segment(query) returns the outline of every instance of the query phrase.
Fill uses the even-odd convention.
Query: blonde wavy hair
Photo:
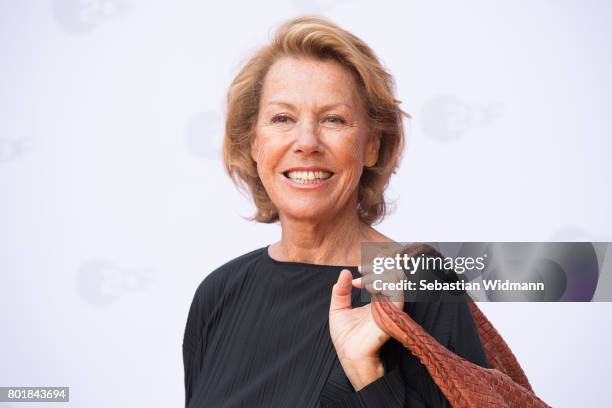
[[[353,74],[366,108],[369,127],[374,137],[380,137],[378,161],[371,167],[364,167],[359,185],[357,210],[360,220],[369,225],[379,222],[387,214],[388,206],[383,195],[390,178],[400,164],[404,143],[403,117],[411,117],[400,109],[400,102],[394,96],[395,87],[393,78],[384,68],[370,47],[356,36],[325,19],[314,16],[304,16],[289,20],[278,28],[271,42],[254,53],[233,80],[228,91],[223,154],[224,166],[237,187],[251,196],[257,209],[256,214],[250,219],[268,224],[279,220],[277,208],[269,197],[258,175],[256,162],[251,158],[251,142],[254,136],[262,89],[267,72],[274,63],[283,57],[308,58],[336,61]]]

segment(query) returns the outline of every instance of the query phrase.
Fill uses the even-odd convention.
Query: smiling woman
[[[230,261],[208,275],[197,289],[188,316],[183,343],[186,407],[417,407],[450,405],[424,366],[376,323],[369,303],[360,300],[359,262],[362,242],[394,242],[371,226],[386,214],[384,191],[400,160],[404,139],[402,119],[406,116],[394,95],[393,80],[364,41],[325,19],[301,16],[281,25],[271,43],[257,51],[239,72],[229,88],[224,145],[224,164],[233,181],[251,195],[257,210],[252,219],[265,223],[280,222],[281,240]],[[487,362],[467,304],[405,303],[394,299],[393,305],[407,313],[444,346],[473,363],[487,368]]]
[[[362,222],[371,224],[381,219],[385,213],[384,191],[391,175],[398,167],[404,140],[402,117],[409,117],[400,107],[394,95],[393,79],[379,62],[374,53],[364,42],[350,33],[323,19],[310,17],[302,17],[290,21],[280,27],[271,43],[254,54],[233,81],[229,89],[224,154],[226,169],[234,181],[250,192],[258,209],[254,219],[261,222],[276,222],[279,218],[277,204],[266,189],[256,158],[258,153],[251,150],[259,143],[280,143],[276,150],[288,149],[293,137],[298,139],[292,147],[301,151],[301,159],[311,163],[307,166],[301,163],[296,167],[316,167],[318,162],[334,159],[339,160],[356,159],[352,171],[359,173],[357,196],[357,214]],[[334,148],[340,156],[326,154],[320,149],[324,146]],[[278,163],[288,168],[296,163]],[[355,174],[341,176],[355,178]]]
[[[316,60],[293,57],[286,57],[275,62],[266,76],[260,101],[260,109],[251,148],[251,156],[256,163],[259,177],[279,216],[301,219],[317,219],[322,221],[331,216],[336,216],[343,206],[356,207],[355,194],[364,166],[371,167],[376,164],[379,138],[370,131],[363,103],[352,75],[340,64],[332,60]]]

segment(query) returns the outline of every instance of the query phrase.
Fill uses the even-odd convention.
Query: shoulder
[[[240,278],[241,275],[248,270],[264,256],[267,247],[263,247],[252,251],[237,257],[216,268],[203,279],[196,290],[194,297],[194,302],[202,305],[213,300],[223,293],[227,287]]]
[[[245,272],[264,255],[265,247],[250,252],[233,259],[218,267],[206,276],[198,286],[193,297],[188,313],[184,344],[187,344],[187,348],[200,336],[205,325],[209,317],[214,311],[216,307],[220,304],[227,289],[232,283],[240,280],[241,275]]]

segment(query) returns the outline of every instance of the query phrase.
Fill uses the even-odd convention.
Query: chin
[[[330,208],[318,206],[305,206],[297,208],[296,207],[290,208],[285,209],[287,210],[280,210],[288,217],[293,219],[313,221],[321,220],[329,217],[330,213],[332,212]]]

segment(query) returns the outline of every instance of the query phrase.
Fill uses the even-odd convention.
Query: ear
[[[373,167],[378,160],[380,144],[381,137],[379,133],[370,133],[368,141],[365,148],[364,165],[367,167]]]

